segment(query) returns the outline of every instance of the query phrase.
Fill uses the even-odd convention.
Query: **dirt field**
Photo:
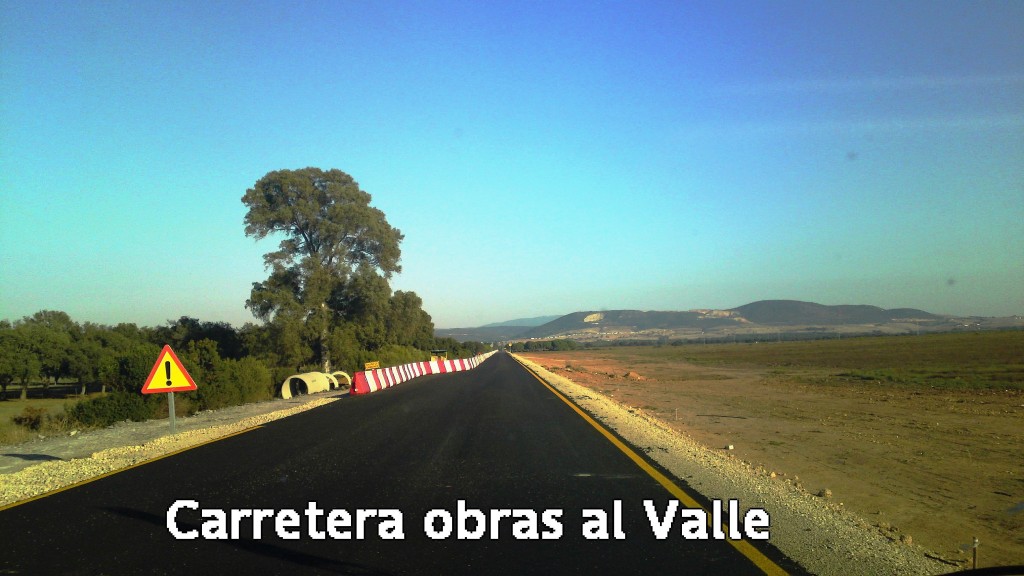
[[[829,490],[833,498],[893,539],[911,540],[962,566],[969,560],[972,538],[980,539],[978,567],[1024,563],[1024,394],[1019,387],[978,389],[911,385],[865,380],[856,360],[847,367],[802,366],[800,360],[787,361],[783,370],[758,358],[772,346],[791,347],[797,344],[720,345],[727,352],[715,355],[713,346],[700,347],[705,354],[696,362],[686,360],[698,347],[630,348],[523,354],[554,372],[606,394],[631,407],[637,407],[712,448],[734,446],[731,455],[763,468],[763,473],[800,482],[811,494]],[[1019,337],[1010,344],[1009,354],[1024,358],[1016,348]],[[880,347],[892,347],[894,339],[878,339]],[[876,374],[890,373],[875,366]]]

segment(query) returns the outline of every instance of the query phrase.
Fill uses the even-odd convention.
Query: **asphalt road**
[[[650,499],[662,512],[672,496],[647,473],[510,357],[499,353],[472,371],[424,377],[378,393],[346,399],[249,431],[0,512],[0,574],[512,574],[760,574],[754,563],[726,542],[685,540],[677,522],[667,540],[656,540],[642,502]],[[168,509],[181,500],[196,501],[201,509],[295,509],[297,539],[284,539],[275,533],[275,516],[262,520],[261,538],[253,539],[251,518],[241,519],[238,539],[215,540],[203,538],[204,517],[199,510],[183,509],[175,516],[175,529],[198,537],[177,540],[168,528]],[[366,518],[363,538],[357,540],[354,528],[338,527],[336,536],[347,532],[353,539],[335,539],[326,529],[326,516],[337,509],[348,511],[355,524],[358,510],[397,510],[401,515],[401,538],[381,538],[380,528],[391,529],[385,536],[396,536],[397,521]],[[614,533],[613,504],[621,501],[621,539],[591,540],[583,538],[584,510],[601,509],[609,512],[608,531]],[[487,514],[487,530],[480,539],[459,539],[459,503]],[[423,520],[432,509],[449,513],[452,533],[445,538],[441,519],[433,523],[439,539],[427,538]],[[787,570],[797,573],[801,570],[767,544],[757,543],[757,549]],[[309,502],[325,512],[309,527]],[[530,516],[524,509],[536,512],[535,539],[517,539],[531,535]],[[514,510],[511,517],[491,519],[492,510]],[[477,528],[474,520],[465,521],[467,532]]]

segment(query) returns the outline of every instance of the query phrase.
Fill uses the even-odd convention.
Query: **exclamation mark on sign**
[[[171,375],[171,365],[170,361],[165,361],[165,371],[167,380],[166,381],[166,386],[172,386]]]

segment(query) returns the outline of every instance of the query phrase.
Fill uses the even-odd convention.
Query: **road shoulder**
[[[951,567],[928,557],[931,553],[918,546],[910,546],[887,539],[867,522],[837,505],[803,491],[788,481],[772,481],[755,475],[751,466],[731,457],[723,450],[713,450],[674,430],[638,410],[624,406],[601,394],[548,371],[529,360],[516,356],[521,362],[599,421],[705,497],[718,500],[739,499],[745,507],[761,507],[771,515],[771,544],[815,574],[847,576],[854,574],[936,574],[950,571]]]
[[[76,434],[44,438],[18,444],[0,446],[0,509],[63,488],[134,466],[176,452],[213,441],[338,400],[348,393],[336,391],[284,400],[280,399],[201,413],[177,420],[177,433],[171,435],[167,419],[139,422],[122,422],[110,427]]]

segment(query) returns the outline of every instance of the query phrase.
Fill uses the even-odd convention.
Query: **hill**
[[[765,335],[798,334],[802,337],[820,337],[831,334],[896,334],[914,332],[1019,327],[1024,323],[1017,319],[956,318],[912,308],[885,309],[869,305],[828,305],[792,300],[763,300],[730,309],[698,309],[686,311],[656,311],[622,310],[576,312],[559,317],[541,317],[491,324],[478,328],[440,329],[434,332],[439,336],[450,336],[458,340],[497,341],[560,338],[582,340],[653,339],[666,338],[699,339],[748,337],[758,339]],[[527,321],[539,321],[553,318],[540,325],[530,325]]]
[[[484,326],[486,327],[467,328],[435,329],[434,333],[436,337],[449,337],[461,342],[471,341],[484,342],[492,342],[510,340],[516,338],[520,335],[532,329],[532,326]]]
[[[599,334],[611,334],[658,330],[696,329],[697,331],[736,324],[736,320],[729,314],[722,314],[717,311],[658,311],[614,310],[597,312],[579,312],[567,315],[522,334],[520,338],[543,338],[579,332],[595,332]]]
[[[560,318],[561,316],[554,315],[556,316],[543,316],[511,320],[507,321],[488,324],[480,327],[482,328],[505,327],[532,327],[539,326]]]
[[[833,324],[862,324],[883,323],[895,321],[934,320],[941,317],[921,310],[906,308],[887,310],[875,306],[861,305],[841,305],[831,306],[791,300],[765,300],[748,304],[731,310],[751,323],[771,325]]]
[[[730,309],[700,309],[681,312],[624,310],[579,312],[570,314],[522,333],[518,339],[566,337],[578,339],[669,338],[720,337],[727,334],[763,334],[783,332],[804,332],[905,333],[912,330],[954,329],[956,325],[951,318],[911,308],[887,309],[868,305],[828,305],[790,300],[765,300]]]

